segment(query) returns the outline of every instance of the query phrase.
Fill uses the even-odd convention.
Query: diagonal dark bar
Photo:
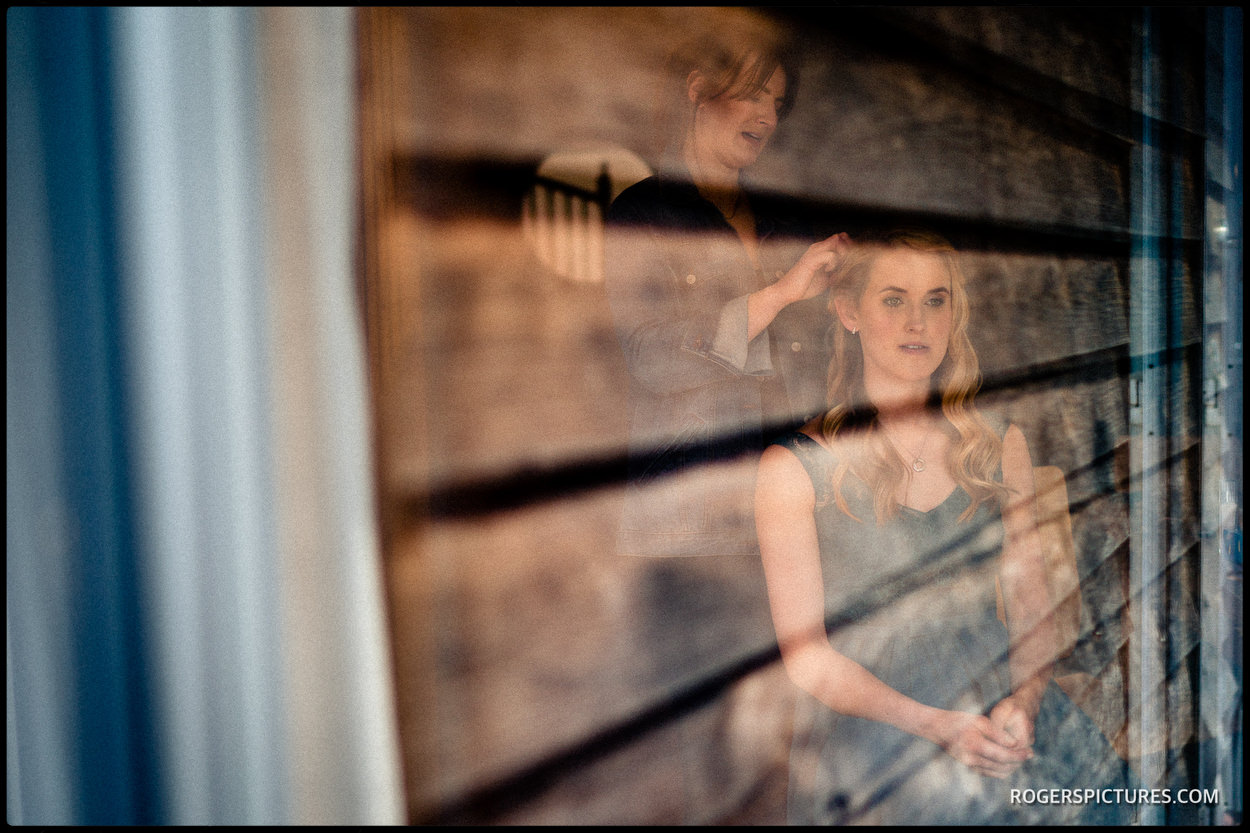
[[[401,512],[411,518],[448,520],[468,518],[506,511],[600,488],[618,485],[627,479],[627,461],[620,454],[548,466],[526,467],[494,477],[437,487],[428,493],[410,494],[401,498]],[[1183,351],[1175,350],[1156,356],[1130,358],[1125,347],[1113,347],[998,374],[986,380],[981,392],[1018,391],[1067,379],[1085,382],[1126,377],[1132,364],[1142,361],[1174,362],[1182,359]],[[717,454],[734,455],[755,435],[718,437],[698,448],[700,459],[717,460]],[[778,433],[784,426],[774,426]]]

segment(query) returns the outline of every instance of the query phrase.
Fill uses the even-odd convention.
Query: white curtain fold
[[[403,818],[371,478],[364,343],[354,289],[355,109],[351,10],[340,9],[133,9],[114,13],[123,212],[126,222],[136,431],[147,585],[161,686],[158,693],[172,823],[393,824]]]
[[[365,347],[356,289],[357,169],[354,20],[352,9],[122,8],[10,10],[8,42],[8,401],[7,820],[16,824],[397,824],[404,812],[373,487]],[[79,384],[58,378],[80,347],[98,342],[102,353]],[[82,476],[81,450],[126,467],[125,476]],[[82,148],[99,156],[98,179],[78,182],[72,161]],[[64,331],[81,318],[104,335],[71,339]],[[87,546],[93,517],[118,534]],[[83,107],[62,101],[65,91],[80,90]],[[72,313],[91,302],[91,317]]]

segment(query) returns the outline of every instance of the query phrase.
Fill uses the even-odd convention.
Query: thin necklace
[[[927,431],[919,453],[911,454],[912,458],[910,465],[914,472],[919,473],[924,471],[926,467],[926,462],[923,457],[924,451],[933,432],[933,426]],[[891,432],[882,425],[882,430],[886,432],[887,437],[903,457],[906,461],[906,455],[902,455],[903,448],[900,443],[896,440]]]

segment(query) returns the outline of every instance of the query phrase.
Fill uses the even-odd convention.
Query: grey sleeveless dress
[[[928,513],[902,506],[893,520],[878,526],[868,490],[849,473],[843,483],[843,495],[856,520],[844,513],[833,501],[831,479],[836,462],[832,452],[797,431],[776,441],[796,454],[811,477],[817,496],[815,513],[825,590],[826,620],[834,647],[899,692],[934,707],[984,713],[1010,692],[1007,631],[996,615],[995,579],[1004,535],[999,507],[982,504],[965,523],[957,520],[972,500],[960,487]],[[813,698],[802,695],[796,714],[788,804],[789,822],[801,824],[952,824],[1122,821],[1122,807],[1103,805],[1028,805],[1010,802],[1011,788],[1124,787],[1124,766],[1091,720],[1051,682],[1035,725],[1035,757],[1007,781],[977,775],[935,745],[883,723],[837,714]]]

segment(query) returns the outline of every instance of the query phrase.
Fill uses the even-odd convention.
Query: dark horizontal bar
[[[623,483],[628,479],[627,458],[618,454],[547,466],[528,466],[497,476],[438,487],[427,493],[411,494],[400,498],[402,513],[408,517],[442,520],[461,519],[512,510]],[[1070,379],[1086,383],[1126,377],[1144,364],[1161,366],[1200,359],[1201,344],[1170,349],[1146,356],[1130,356],[1126,346],[1111,347],[990,376],[981,387],[982,396],[1001,390],[1015,392]],[[696,457],[706,463],[735,458],[757,433],[751,431],[719,437],[698,446]],[[786,426],[774,426],[765,434],[776,435]]]
[[[1041,223],[886,208],[879,205],[834,201],[784,194],[772,194],[790,201],[796,210],[809,216],[819,237],[841,230],[854,235],[866,230],[905,226],[928,227],[944,235],[959,249],[967,252],[1069,258],[1109,259],[1128,262],[1135,245],[1146,240],[1169,244],[1174,251],[1202,255],[1204,240],[1174,235],[1139,236],[1124,228],[1089,227],[1062,223]],[[526,194],[539,179],[536,172],[542,159],[505,160],[464,157],[406,155],[394,160],[397,202],[441,222],[473,217],[519,223]]]
[[[534,183],[556,191],[579,197],[590,203],[600,203],[600,196],[598,192],[546,177],[535,175]]]
[[[429,492],[401,497],[402,512],[408,516],[446,520],[479,516],[518,508],[623,483],[628,477],[626,457],[620,454],[548,466],[528,466],[497,476],[437,487]],[[1087,381],[1125,376],[1128,368],[1128,356],[1126,347],[1114,347],[989,377],[982,387],[983,394],[998,389],[1018,390],[1074,377]],[[757,434],[752,431],[736,436],[719,437],[699,447],[697,456],[704,461],[732,458]],[[767,434],[779,433],[785,427],[775,426]],[[728,449],[721,458],[716,455],[723,449]]]
[[[448,519],[470,517],[515,509],[624,482],[627,477],[627,460],[621,454],[551,466],[528,466],[496,477],[437,488],[427,495],[408,498],[404,502],[407,513],[427,514],[434,519]]]

